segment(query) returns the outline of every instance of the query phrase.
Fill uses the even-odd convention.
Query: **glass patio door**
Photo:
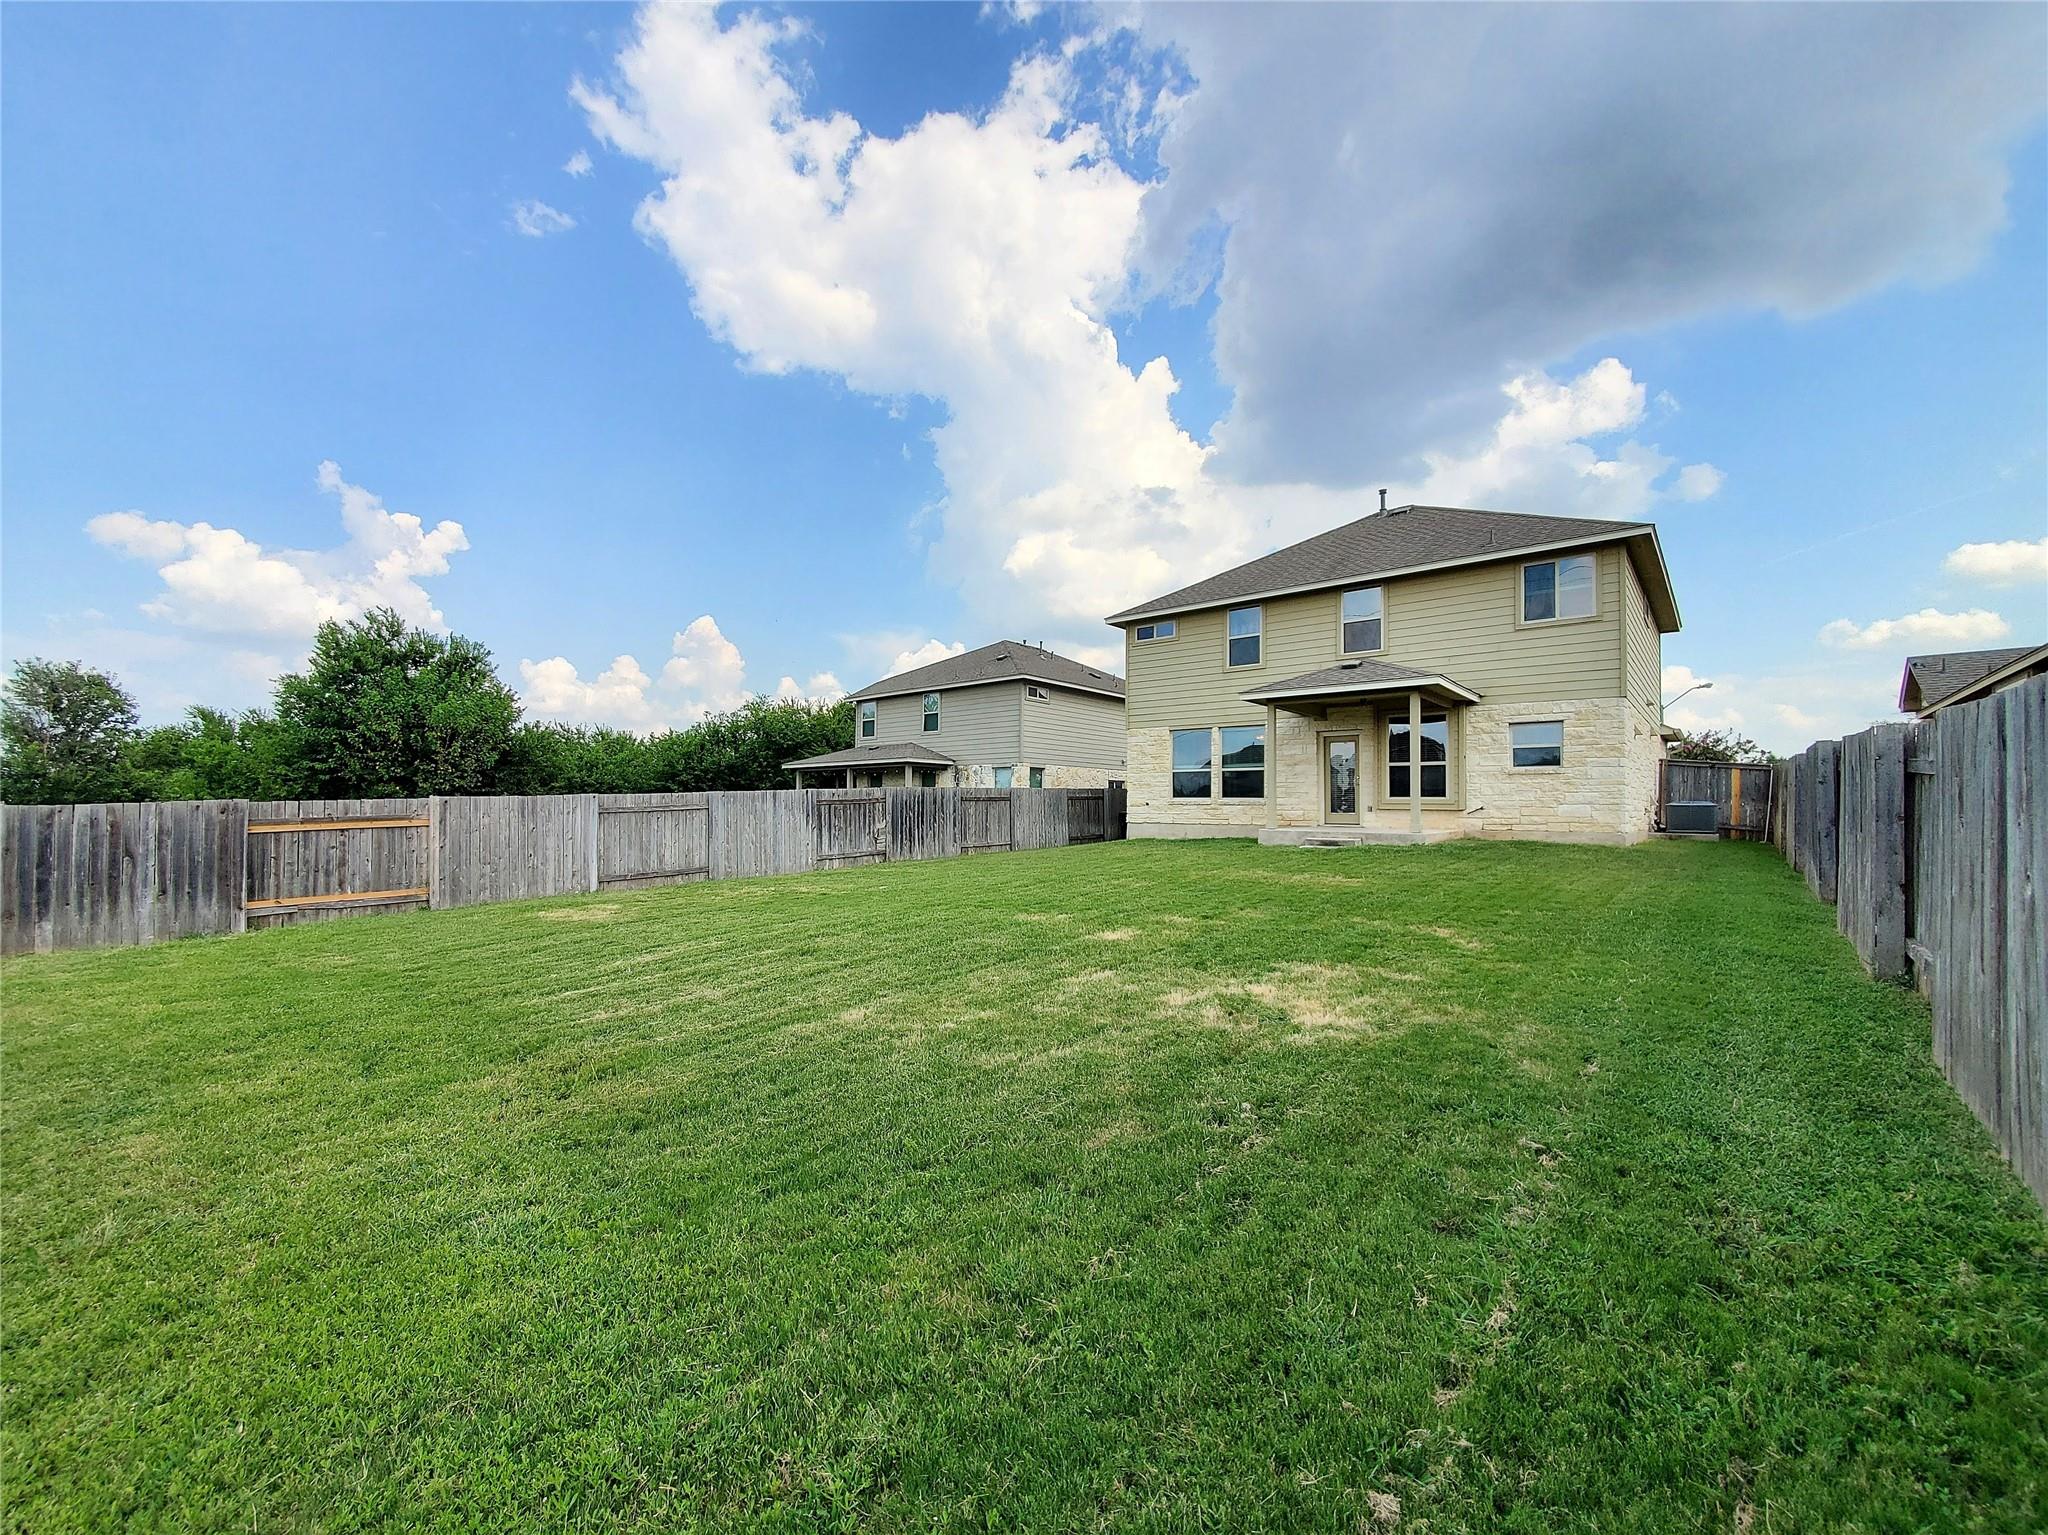
[[[1325,775],[1325,820],[1335,824],[1358,824],[1359,764],[1359,738],[1355,735],[1324,737]]]

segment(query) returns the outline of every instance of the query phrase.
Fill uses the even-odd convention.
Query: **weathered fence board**
[[[432,905],[439,909],[597,889],[598,869],[597,795],[559,796],[437,797],[433,802]]]
[[[1107,806],[1108,790],[1067,790],[1067,842],[1072,843],[1101,841],[1106,839],[1108,820]]]
[[[247,806],[242,800],[63,806],[6,806],[0,822],[0,953],[47,952],[60,949],[150,943],[178,937],[242,932]]]
[[[1069,838],[1068,797],[1074,790],[1012,790],[1012,847],[1018,850],[1039,849],[1067,845]]]
[[[248,926],[259,927],[419,909],[428,904],[429,801],[423,798],[249,801],[246,903]]]
[[[887,822],[889,800],[885,790],[828,790],[814,792],[812,803],[815,832],[815,859],[820,868],[833,868],[886,859],[891,838]]]
[[[607,794],[595,796],[598,831],[597,889],[617,890],[644,888],[708,878],[710,871],[708,795],[702,793]]]
[[[722,879],[806,872],[816,868],[815,826],[810,797],[818,791],[724,791],[709,794],[711,879]]]
[[[889,859],[895,861],[954,857],[960,853],[960,791],[949,789],[894,789],[885,791],[888,797]]]
[[[959,790],[960,816],[959,846],[963,852],[1011,850],[1013,846],[1013,790]]]
[[[1840,742],[1818,741],[1787,765],[1785,805],[1776,840],[1817,893],[1837,902],[1837,923],[1875,975],[1912,979],[1933,1005],[1933,1056],[1959,1095],[1982,1120],[2035,1194],[2048,1203],[2048,893],[2048,678],[2037,678],[1979,700],[1949,708],[1914,726],[1881,725]]]

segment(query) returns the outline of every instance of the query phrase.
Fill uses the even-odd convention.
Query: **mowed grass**
[[[1611,850],[1492,844],[1322,852],[1143,842],[311,926],[233,939],[9,962],[4,971],[4,1519],[8,1529],[577,1529],[1720,1531],[2040,1529],[2048,1503],[2048,1227],[1930,1064],[1924,1004],[1864,978],[1831,917],[1767,849],[1684,843]]]

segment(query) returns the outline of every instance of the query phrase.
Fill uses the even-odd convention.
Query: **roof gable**
[[[1121,677],[1040,647],[1016,641],[1003,640],[885,678],[849,695],[857,701],[1008,681],[1031,681],[1123,700],[1126,685]]]
[[[1115,614],[1106,621],[1117,625],[1146,617],[1390,576],[1405,572],[1476,563],[1577,543],[1626,542],[1662,631],[1675,632],[1679,625],[1676,604],[1652,524],[1432,506],[1411,506],[1371,514]]]
[[[1903,712],[1920,713],[1933,708],[1967,690],[1992,675],[2039,652],[2048,652],[2048,646],[2022,646],[1977,651],[1929,654],[1908,657],[1902,675],[1898,708]]]

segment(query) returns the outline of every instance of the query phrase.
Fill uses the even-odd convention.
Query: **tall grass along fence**
[[[1839,741],[1817,741],[1789,761],[1771,822],[1771,838],[1819,897],[1836,905],[1838,925],[1874,975],[1913,982],[1933,1003],[1935,1058],[1958,1093],[1991,1130],[2028,1185],[2048,1203],[2048,870],[2048,678],[2039,678],[1913,724],[1881,725]]]
[[[1068,845],[1124,836],[1124,790],[1110,789],[877,789],[252,802],[236,800],[137,804],[5,807],[0,850],[0,953],[133,944],[332,918],[596,891]]]

